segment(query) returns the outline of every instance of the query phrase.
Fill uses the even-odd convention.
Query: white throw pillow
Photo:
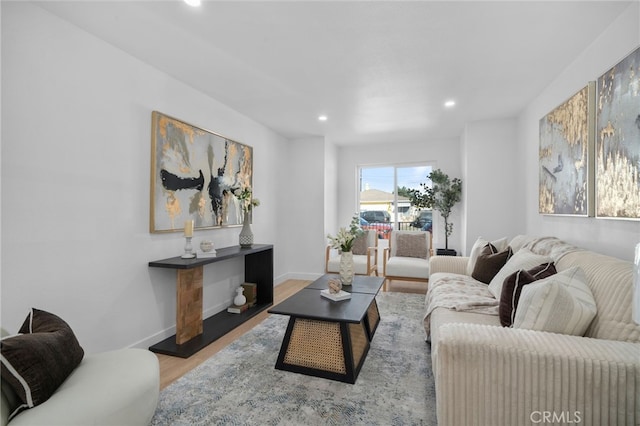
[[[504,281],[508,276],[520,270],[528,270],[543,263],[547,263],[552,261],[551,257],[535,254],[529,250],[523,248],[513,255],[509,259],[502,269],[496,274],[489,284],[489,291],[493,294],[496,299],[500,300]]]
[[[484,237],[479,237],[473,245],[469,255],[469,259],[467,265],[467,275],[471,276],[475,267],[476,262],[479,255],[482,250],[489,242],[489,241],[483,238]],[[491,242],[496,248],[498,252],[504,251],[507,247],[507,238],[505,237]]]
[[[534,237],[520,234],[516,236],[510,241],[508,245],[512,248],[513,253],[517,252],[527,244],[535,239]]]
[[[588,285],[584,271],[579,267],[573,267],[545,279],[527,285],[523,287],[515,315],[513,327],[534,330],[573,335],[583,336],[597,312],[595,301]]]

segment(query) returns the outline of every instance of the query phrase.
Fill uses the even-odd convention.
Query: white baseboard
[[[294,272],[288,273],[282,275],[274,280],[274,286],[279,285],[288,280],[294,279],[297,280],[309,280],[313,281],[321,277],[324,273],[299,273]]]
[[[162,341],[171,336],[176,334],[176,328],[175,325],[145,338],[134,343],[129,346],[131,348],[141,348],[146,349]],[[319,278],[324,274],[320,273],[297,273],[287,273],[274,278],[274,286],[278,286],[288,280],[294,279],[299,280],[306,280],[313,281]],[[204,310],[203,313],[203,320],[225,309],[232,302],[226,302]]]
[[[136,348],[147,349],[152,346],[158,343],[175,334],[176,330],[175,325],[169,328],[138,341],[128,346],[128,348]]]
[[[176,329],[175,325],[143,339],[136,342],[128,346],[130,348],[138,348],[147,349],[152,346],[176,334]],[[232,302],[227,301],[213,307],[203,310],[203,320],[208,318],[213,315],[226,309]]]

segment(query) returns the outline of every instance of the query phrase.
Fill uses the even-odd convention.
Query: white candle
[[[189,220],[185,222],[184,233],[185,237],[193,237],[194,222],[193,220]]]

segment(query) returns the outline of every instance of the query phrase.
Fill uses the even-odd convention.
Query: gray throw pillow
[[[396,237],[396,256],[403,257],[427,258],[427,246],[426,237],[422,233],[418,234],[407,234],[399,233]]]
[[[352,251],[353,255],[366,255],[368,247],[367,246],[367,238],[368,236],[367,232],[366,232],[361,235],[355,238],[352,248]]]

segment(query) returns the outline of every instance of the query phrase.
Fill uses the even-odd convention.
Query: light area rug
[[[431,365],[430,347],[425,341],[422,326],[424,295],[388,292],[377,295],[381,320],[355,385],[274,369],[289,317],[272,315],[250,331],[172,384],[161,392],[157,410],[152,421],[153,425],[427,425],[436,425],[434,380]]]

